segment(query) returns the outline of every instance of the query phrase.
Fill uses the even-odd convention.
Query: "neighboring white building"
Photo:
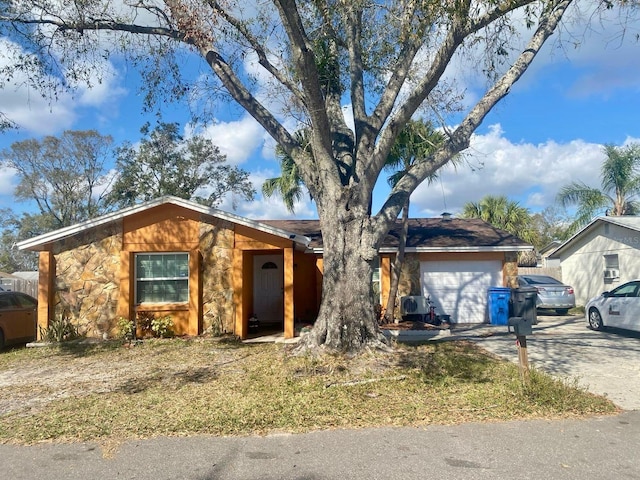
[[[549,268],[556,267],[560,267],[560,260],[553,258],[548,257],[561,245],[561,241],[555,240],[550,243],[538,251],[538,267]]]
[[[555,250],[548,258],[560,260],[563,282],[574,287],[577,305],[584,305],[590,298],[612,289],[621,284],[640,277],[640,216],[623,216],[621,217],[598,217]]]

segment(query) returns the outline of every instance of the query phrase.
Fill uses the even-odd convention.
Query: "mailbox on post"
[[[525,317],[510,317],[508,320],[508,325],[509,329],[513,328],[513,330],[516,336],[520,337],[532,334],[532,319]]]

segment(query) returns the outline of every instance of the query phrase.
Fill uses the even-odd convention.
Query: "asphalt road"
[[[527,336],[527,349],[530,366],[547,372],[555,376],[571,381],[577,381],[579,385],[594,393],[605,396],[622,408],[628,410],[640,410],[640,333],[610,329],[603,331],[593,331],[588,329],[583,316],[538,316],[539,324],[533,326],[533,335]],[[505,333],[506,327],[486,328],[487,336],[479,335],[471,337],[487,350],[518,363],[518,352],[514,335]]]
[[[429,479],[554,479],[564,480],[640,478],[640,463],[636,460],[640,445],[640,412],[634,411],[619,415],[582,420],[508,422],[413,428],[321,431],[307,434],[225,438],[200,436],[187,438],[160,438],[130,442],[120,445],[112,456],[105,456],[99,447],[93,444],[44,444],[28,447],[0,445],[1,478],[9,480],[151,479],[226,480],[281,479],[285,480],[374,479],[396,480]]]

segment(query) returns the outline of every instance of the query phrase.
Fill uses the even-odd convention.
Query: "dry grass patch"
[[[18,349],[0,354],[0,442],[30,443],[45,440],[93,440],[105,442],[160,435],[230,435],[263,434],[276,431],[301,432],[317,429],[440,424],[520,418],[549,418],[614,413],[617,408],[605,399],[537,372],[532,372],[531,383],[526,389],[520,384],[517,366],[494,358],[469,342],[432,343],[416,346],[398,346],[394,353],[364,354],[352,359],[328,356],[321,358],[290,356],[285,346],[270,344],[249,345],[205,339],[187,340],[149,340],[132,348],[125,348],[116,343],[76,344],[38,349]]]

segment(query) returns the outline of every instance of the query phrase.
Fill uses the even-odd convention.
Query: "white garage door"
[[[450,315],[452,323],[481,323],[485,321],[487,301],[487,292],[490,287],[502,286],[502,261],[427,261],[420,264],[423,296],[430,296],[436,306],[437,314]]]

